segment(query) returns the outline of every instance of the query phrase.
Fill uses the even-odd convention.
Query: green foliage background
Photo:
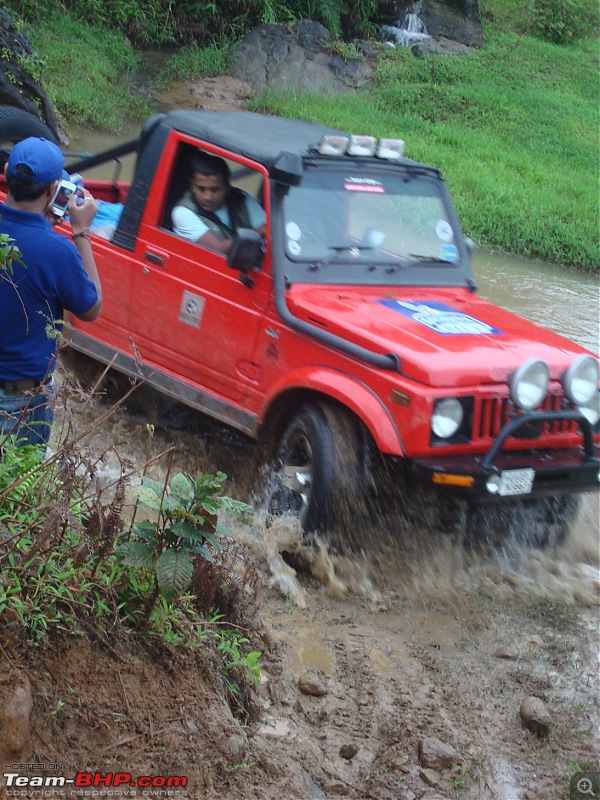
[[[600,265],[598,186],[599,77],[598,48],[599,8],[597,0],[478,0],[487,42],[479,49],[462,58],[434,56],[416,58],[402,47],[391,51],[381,60],[375,84],[367,91],[341,97],[267,93],[253,102],[256,110],[322,122],[352,132],[405,138],[407,156],[439,166],[448,181],[466,233],[480,244],[509,252],[596,271]],[[26,31],[40,55],[40,70],[46,91],[68,129],[69,122],[116,131],[128,120],[141,121],[152,111],[147,95],[137,90],[142,46],[165,47],[177,43],[156,80],[195,80],[229,71],[236,41],[260,23],[289,23],[304,17],[324,23],[347,52],[352,37],[375,35],[387,3],[369,0],[355,2],[300,0],[284,4],[276,0],[226,0],[220,3],[191,0],[75,0],[4,0],[5,5],[24,20]]]

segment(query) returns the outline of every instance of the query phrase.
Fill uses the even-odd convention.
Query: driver
[[[223,158],[206,153],[200,153],[192,160],[191,169],[190,188],[179,200],[172,212],[173,231],[181,237],[201,244],[206,247],[226,254],[230,251],[234,234],[238,228],[253,228],[264,238],[266,220],[265,213],[259,202],[246,192],[231,186],[229,168],[226,162]]]

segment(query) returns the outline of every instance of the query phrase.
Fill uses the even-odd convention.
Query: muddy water
[[[484,297],[533,321],[568,337],[596,353],[600,351],[600,331],[599,327],[600,301],[598,276],[563,267],[480,250],[475,253],[474,268],[479,287],[479,293]]]

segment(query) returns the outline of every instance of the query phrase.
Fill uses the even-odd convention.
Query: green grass
[[[434,56],[417,58],[399,48],[381,63],[376,82],[367,93],[330,97],[267,93],[253,103],[256,110],[321,122],[351,132],[403,138],[406,142],[406,156],[438,166],[447,180],[466,233],[483,245],[542,260],[597,270],[600,265],[598,201],[598,53],[595,41],[559,47],[530,37],[513,34],[492,34],[483,48],[465,57]]]
[[[446,177],[466,234],[482,245],[515,254],[597,271],[600,265],[598,186],[599,76],[597,39],[584,39],[557,46],[528,35],[533,25],[530,0],[479,0],[486,44],[466,57],[434,56],[416,58],[402,47],[390,52],[381,62],[374,85],[367,92],[331,97],[267,93],[253,102],[254,110],[321,122],[352,132],[404,138],[408,156],[437,166]],[[117,132],[127,120],[141,121],[150,113],[146,103],[130,92],[130,80],[138,64],[138,56],[122,35],[80,23],[65,14],[52,16],[26,31],[43,59],[43,84],[62,121]],[[163,82],[219,75],[230,70],[233,42],[218,39],[207,47],[191,46],[173,55],[159,79]],[[589,4],[592,0],[568,0],[571,6]]]
[[[233,55],[233,44],[216,44],[201,48],[194,42],[193,44],[174,54],[169,58],[165,67],[158,77],[158,82],[164,84],[171,81],[196,80],[207,77],[212,77],[228,73],[232,65]]]
[[[41,58],[43,86],[60,118],[66,123],[72,122],[78,125],[118,132],[128,120],[140,120],[150,113],[148,103],[130,92],[129,82],[140,59],[123,35],[87,25],[74,19],[67,14],[61,15],[53,14],[39,24],[27,26],[27,34]]]

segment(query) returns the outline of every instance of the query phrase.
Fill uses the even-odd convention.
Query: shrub
[[[556,44],[564,44],[571,40],[582,38],[593,34],[598,30],[599,22],[598,4],[593,0],[532,0],[531,10],[532,24],[532,29],[535,35]]]

